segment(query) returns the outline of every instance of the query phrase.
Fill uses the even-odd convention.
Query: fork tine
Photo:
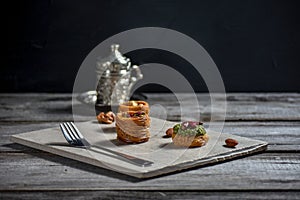
[[[69,124],[73,129],[75,134],[77,135],[78,139],[80,142],[82,146],[90,146],[90,144],[84,137],[76,126],[73,122],[70,122]]]
[[[76,132],[82,140],[83,137],[84,138],[83,136],[76,126],[73,122],[70,122],[71,125]]]
[[[77,145],[77,139],[75,137],[67,124],[68,123],[63,123],[64,128],[65,128],[67,133],[70,137],[72,141],[72,143],[70,144]]]
[[[68,132],[65,128],[63,124],[61,122],[59,125],[61,129],[64,136],[68,143],[73,144],[73,141]]]
[[[82,142],[80,137],[77,132],[78,131],[77,127],[75,131],[74,127],[70,124],[72,123],[67,122],[66,124],[71,132],[71,133],[75,138],[77,145],[84,146],[84,144]]]
[[[90,150],[104,153],[101,151],[97,151],[93,148],[96,148],[112,153],[115,157],[133,164],[144,167],[149,166],[154,163],[151,161],[146,160],[134,157],[134,156],[129,155],[119,152],[111,150],[110,149],[99,146],[95,146],[91,144],[86,140],[85,139],[80,132],[73,122],[66,122],[64,123],[60,123],[59,125],[65,138],[69,144],[77,146],[84,147],[89,150]]]

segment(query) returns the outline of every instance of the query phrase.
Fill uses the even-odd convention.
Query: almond
[[[234,139],[229,138],[225,140],[226,146],[231,147],[235,147],[238,143],[238,141]]]
[[[166,136],[171,137],[172,137],[173,132],[173,128],[169,128],[166,132]]]

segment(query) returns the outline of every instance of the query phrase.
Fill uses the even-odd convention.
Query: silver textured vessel
[[[100,106],[119,105],[119,104],[129,100],[132,86],[140,79],[142,79],[143,76],[140,69],[137,65],[131,65],[130,59],[123,56],[119,51],[119,45],[114,43],[111,47],[111,51],[110,55],[106,58],[98,58],[97,63],[96,71],[98,84],[97,83],[96,94],[97,98],[96,105]]]

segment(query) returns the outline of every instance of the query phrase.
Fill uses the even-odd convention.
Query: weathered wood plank
[[[36,121],[45,121],[49,122],[54,121],[68,121],[73,120],[72,111],[72,94],[0,94],[0,121],[10,122],[13,121],[23,121],[27,122]],[[78,116],[78,119],[87,120],[91,117],[83,116]],[[86,106],[85,109],[91,109],[90,107]]]
[[[102,193],[104,198],[122,199],[129,198],[141,199],[146,198],[161,199],[165,198],[172,199],[204,198],[213,199],[221,197],[233,199],[243,197],[253,199],[295,199],[299,198],[300,178],[299,170],[300,166],[299,148],[300,94],[292,93],[266,93],[238,94],[227,94],[228,109],[227,114],[227,122],[224,128],[224,132],[266,141],[270,143],[267,153],[257,155],[206,167],[160,177],[154,179],[140,180],[110,171],[15,144],[9,142],[9,135],[18,133],[55,126],[57,122],[72,120],[71,94],[0,94],[0,177],[1,181],[0,186],[0,197],[14,199],[32,199],[36,197],[40,199],[52,199],[58,195],[68,198],[72,194],[84,198],[97,197]],[[178,104],[170,94],[148,94],[150,104],[159,104],[168,110],[168,120],[178,120]],[[207,94],[199,94],[198,98],[201,103],[200,107],[203,120],[208,120],[210,116],[209,98]],[[187,101],[184,109],[193,113],[193,105],[188,94],[182,94]],[[80,121],[90,120],[91,116],[85,116],[85,111],[76,116]],[[76,106],[93,112],[93,108],[78,103]],[[121,190],[128,190],[125,194]]]
[[[226,99],[227,103],[226,120],[229,121],[284,121],[291,121],[300,120],[300,95],[293,93],[284,94],[280,93],[264,93],[262,94],[258,93],[228,93]],[[179,104],[176,98],[173,94],[147,94],[150,104],[159,104],[167,110],[168,114],[168,119],[176,121],[179,119],[180,113]],[[211,117],[211,111],[210,98],[208,94],[197,94],[201,115],[202,121],[209,121]],[[193,102],[190,94],[179,94],[180,98],[183,99],[184,105],[182,108],[183,112],[191,113],[191,114],[195,113],[195,103]],[[216,101],[215,107],[217,112],[213,114],[213,118],[217,120],[221,117],[224,109],[223,104],[217,103],[224,101],[223,95],[214,94]]]
[[[240,120],[251,121],[265,121],[269,120],[280,121],[278,120],[287,121],[296,121],[300,120],[300,94],[292,93],[265,93],[261,94],[257,93],[252,93],[248,94],[244,93],[229,93],[227,96],[227,114],[226,119],[230,121]],[[64,121],[73,120],[72,113],[71,94],[0,94],[0,121]],[[179,120],[180,113],[178,108],[179,104],[173,94],[147,94],[149,103],[152,104],[159,104],[165,108],[168,114],[168,120]],[[200,102],[201,118],[206,121],[211,118],[209,99],[208,94],[197,94],[198,98]],[[93,118],[89,113],[93,113],[93,107],[84,105],[77,101],[74,106],[83,110],[88,110],[89,115],[85,116],[86,112],[76,114],[76,119],[83,121]],[[179,94],[185,101],[183,110],[187,112],[194,113],[194,104],[191,100],[191,94]],[[215,113],[217,120],[220,113]],[[217,109],[224,110],[222,106]]]
[[[16,153],[1,153],[0,176],[1,180],[0,185],[1,190],[130,190],[134,191],[139,190],[170,190],[174,191],[179,190],[263,190],[295,190],[300,188],[300,155],[292,153],[279,154],[275,153],[259,154],[245,158],[197,169],[190,170],[180,173],[173,174],[152,179],[141,180],[123,175],[107,170],[46,153],[32,153],[28,154]]]
[[[223,132],[237,135],[246,137],[265,141],[269,143],[268,150],[266,151],[283,151],[281,152],[290,151],[300,151],[300,139],[299,135],[300,131],[300,122],[226,122],[224,126]],[[23,146],[19,145],[15,145],[10,141],[9,137],[14,134],[47,128],[58,126],[58,122],[36,123],[6,123],[0,122],[0,151],[17,151],[15,152],[24,151],[34,151],[33,149]],[[12,148],[17,147],[19,148]]]
[[[109,199],[120,200],[133,199],[137,200],[144,199],[151,199],[155,200],[160,199],[170,199],[174,200],[181,199],[219,199],[221,196],[223,200],[229,199],[254,199],[258,200],[263,199],[287,199],[296,199],[300,196],[300,192],[294,191],[289,192],[285,191],[254,191],[250,192],[240,191],[239,192],[233,191],[226,192],[214,191],[187,192],[183,191],[179,191],[175,192],[171,191],[66,191],[62,192],[56,191],[38,191],[34,192],[24,191],[19,192],[1,192],[0,194],[3,199],[9,199],[13,200],[22,198],[24,200],[31,200],[35,199],[44,200],[50,200],[58,198],[67,200],[82,199],[88,200],[101,199]]]

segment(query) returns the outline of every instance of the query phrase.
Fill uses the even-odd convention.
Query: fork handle
[[[111,150],[103,147],[93,145],[89,147],[89,149],[97,152],[99,151],[94,150],[94,148],[103,150],[113,154],[117,156],[117,158],[125,161],[129,162],[138,166],[145,167],[151,166],[153,163],[152,161],[146,160],[139,158],[123,153]]]

